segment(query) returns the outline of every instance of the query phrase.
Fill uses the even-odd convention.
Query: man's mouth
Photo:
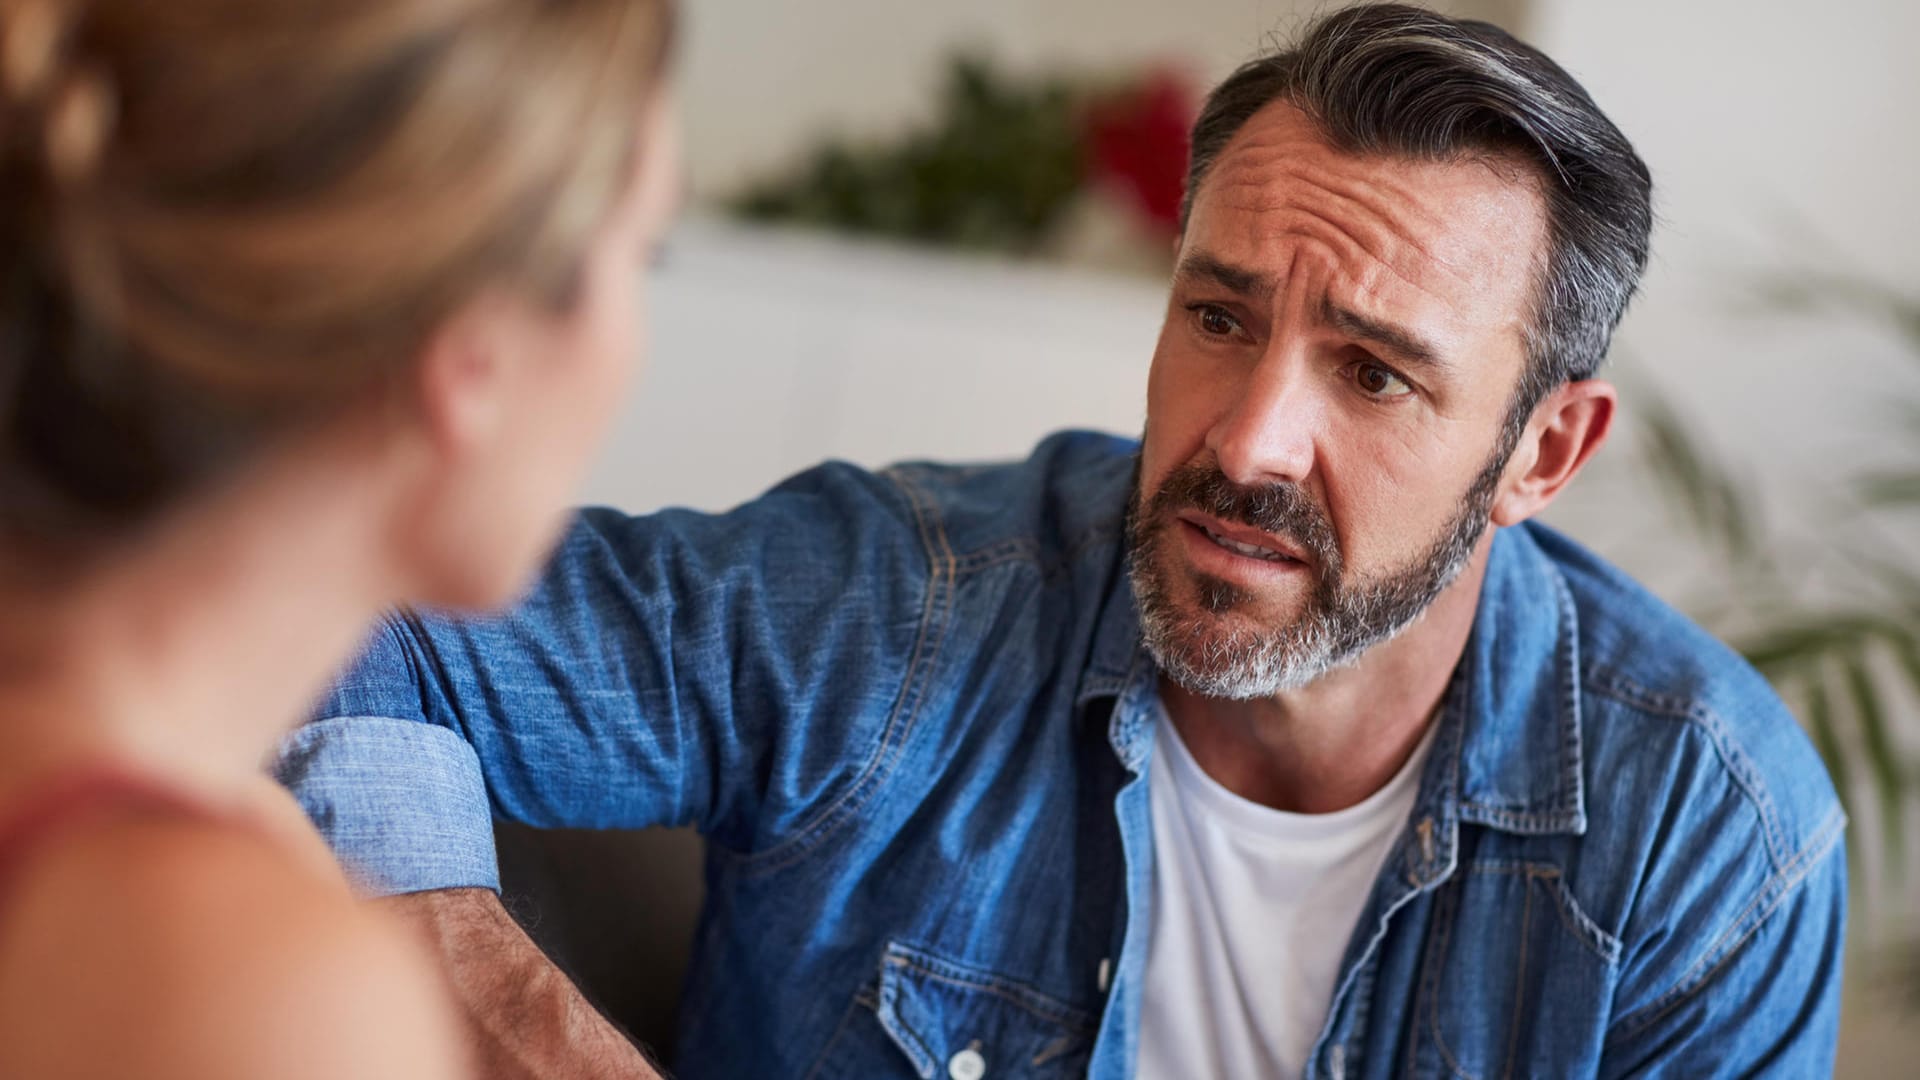
[[[1281,541],[1253,528],[1242,527],[1193,512],[1188,512],[1177,515],[1183,524],[1199,532],[1217,547],[1239,556],[1280,564],[1299,564],[1305,561]]]
[[[1244,543],[1224,536],[1202,526],[1202,530],[1213,543],[1227,550],[1245,556],[1275,562],[1295,562],[1299,561],[1275,550],[1248,543]]]

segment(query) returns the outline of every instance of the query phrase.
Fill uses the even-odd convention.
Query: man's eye
[[[1391,369],[1371,361],[1363,361],[1356,366],[1354,378],[1360,389],[1370,396],[1377,398],[1393,398],[1403,396],[1412,392],[1412,387]]]
[[[1237,319],[1223,308],[1212,304],[1195,304],[1188,309],[1193,312],[1197,324],[1204,333],[1213,336],[1229,336],[1239,331],[1240,325]]]

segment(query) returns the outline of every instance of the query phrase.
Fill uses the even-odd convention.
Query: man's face
[[[1244,699],[1304,685],[1409,625],[1468,562],[1482,535],[1508,452],[1501,433],[1524,363],[1523,330],[1547,236],[1544,206],[1526,171],[1506,161],[1434,163],[1349,155],[1331,147],[1298,109],[1279,102],[1254,115],[1222,153],[1196,195],[1151,372],[1140,484],[1130,518],[1132,576],[1150,646],[1165,672],[1189,691]]]

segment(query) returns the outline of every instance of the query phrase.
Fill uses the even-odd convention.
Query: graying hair
[[[1285,100],[1312,118],[1333,145],[1348,152],[1447,162],[1488,155],[1521,160],[1537,170],[1548,216],[1549,241],[1523,337],[1529,362],[1512,399],[1507,434],[1516,435],[1535,405],[1556,386],[1595,375],[1647,262],[1652,221],[1651,178],[1642,159],[1576,80],[1544,54],[1489,23],[1458,20],[1402,4],[1365,4],[1338,11],[1311,22],[1294,45],[1247,61],[1212,92],[1195,124],[1181,223],[1183,229],[1201,184],[1223,150],[1250,117],[1275,100]]]

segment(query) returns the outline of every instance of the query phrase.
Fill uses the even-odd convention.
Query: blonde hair
[[[643,102],[659,78],[672,28],[665,0],[0,0],[0,545],[57,550],[125,536],[277,436],[396,380],[434,328],[464,300],[493,285],[526,291],[558,306],[569,303],[586,243],[629,181]]]

